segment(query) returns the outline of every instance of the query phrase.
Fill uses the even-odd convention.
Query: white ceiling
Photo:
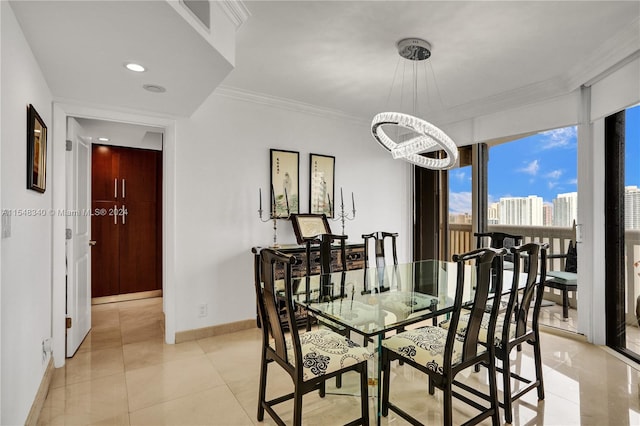
[[[140,1],[43,1],[17,0],[10,3],[44,74],[50,88],[57,99],[77,101],[94,105],[146,111],[175,116],[188,116],[206,99],[228,73],[232,66],[181,16],[164,0]],[[143,73],[134,73],[125,69],[123,64],[129,61],[140,63],[148,69]],[[147,91],[142,88],[144,83],[166,87],[166,92],[161,94]]]
[[[237,31],[236,66],[224,80],[220,92],[249,99],[265,99],[302,108],[311,106],[365,119],[382,110],[400,108],[399,87],[391,88],[398,60],[395,42],[406,37],[422,37],[433,45],[433,55],[425,69],[429,93],[421,92],[426,101],[419,109],[437,123],[451,122],[570,92],[612,65],[640,51],[640,1],[511,1],[439,1],[351,1],[252,1],[244,3],[251,15]],[[210,93],[227,70],[216,69],[221,66],[215,51],[164,1],[70,1],[15,1],[11,3],[55,97],[121,108],[125,107],[176,115],[190,115]],[[121,65],[131,58],[148,64],[149,72],[132,76]],[[163,85],[168,91],[161,95],[143,91],[140,86],[145,82]],[[402,63],[395,83],[402,82]]]

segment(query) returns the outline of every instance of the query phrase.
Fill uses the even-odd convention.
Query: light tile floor
[[[569,316],[566,321],[563,319],[562,306],[558,304],[554,304],[542,307],[539,320],[541,325],[573,333],[578,333],[577,325],[578,315],[578,311],[571,307],[568,312]],[[626,348],[640,356],[640,327],[636,324],[627,324],[625,331],[626,339]]]
[[[154,425],[255,425],[260,354],[260,331],[255,329],[173,345],[163,344],[161,302],[160,298],[93,306],[93,329],[76,355],[55,372],[50,391],[39,419],[39,424]],[[601,348],[574,339],[543,333],[542,344],[546,399],[538,402],[535,392],[529,392],[515,407],[514,425],[640,425],[639,372]],[[428,424],[441,425],[441,395],[428,396],[425,376],[406,366],[393,366],[392,399]],[[358,416],[358,396],[329,394],[323,399],[312,393],[304,397],[303,423],[309,425],[327,425],[342,424]],[[289,377],[278,368],[270,368],[269,396],[291,391]],[[532,350],[526,345],[522,352],[512,357],[522,375],[531,374],[533,369]],[[479,373],[467,372],[461,379],[479,388],[486,388],[486,369]],[[459,425],[473,412],[455,402],[454,422]],[[358,381],[346,375],[341,392],[356,393]],[[382,425],[405,425],[404,421],[392,414],[382,420]],[[284,402],[278,411],[285,419],[291,416],[291,404]],[[266,414],[264,424],[275,424]]]

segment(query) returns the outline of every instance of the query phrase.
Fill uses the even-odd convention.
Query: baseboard
[[[231,333],[249,329],[256,328],[256,320],[254,319],[240,321],[196,329],[176,332],[175,337],[175,342],[179,343]]]
[[[53,359],[50,357],[43,377],[25,423],[26,426],[36,426],[43,406],[47,396],[52,379],[54,371]]]
[[[162,297],[162,290],[153,290],[149,291],[145,291],[141,292],[131,293],[109,296],[96,297],[91,299],[91,304],[94,305],[110,303],[142,299],[158,297]]]
[[[561,329],[552,326],[548,326],[543,324],[539,324],[539,331],[545,333],[555,335],[560,337],[572,339],[581,342],[585,343],[589,343],[585,335],[579,333]]]

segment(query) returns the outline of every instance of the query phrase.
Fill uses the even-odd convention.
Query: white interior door
[[[66,309],[67,321],[71,320],[71,327],[67,327],[66,344],[66,356],[71,357],[77,350],[91,328],[91,255],[90,251],[91,219],[91,196],[90,192],[91,172],[91,141],[80,136],[80,127],[75,119],[70,118],[67,127],[67,143],[71,145],[71,151],[67,150],[66,170],[67,174],[67,213],[66,217],[67,237],[66,243],[67,249],[67,304]]]

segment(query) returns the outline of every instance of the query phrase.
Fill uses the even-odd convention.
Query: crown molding
[[[451,124],[460,121],[470,119],[511,109],[538,102],[564,94],[570,91],[567,86],[566,79],[562,77],[553,78],[523,86],[494,95],[454,106],[430,114],[429,121],[442,125]]]
[[[250,12],[244,3],[240,0],[221,0],[217,2],[221,8],[234,25],[238,28],[251,16]]]
[[[588,57],[569,71],[566,76],[569,90],[573,90],[585,84],[591,85],[607,75],[615,71],[634,58],[640,51],[640,17],[629,25],[623,28],[610,38],[595,48]]]
[[[359,124],[369,124],[369,120],[348,114],[342,111],[328,108],[325,108],[289,99],[277,97],[270,95],[246,90],[224,85],[221,85],[215,89],[214,94],[220,96],[252,103],[291,111],[300,112],[332,119],[336,119],[350,121]]]

